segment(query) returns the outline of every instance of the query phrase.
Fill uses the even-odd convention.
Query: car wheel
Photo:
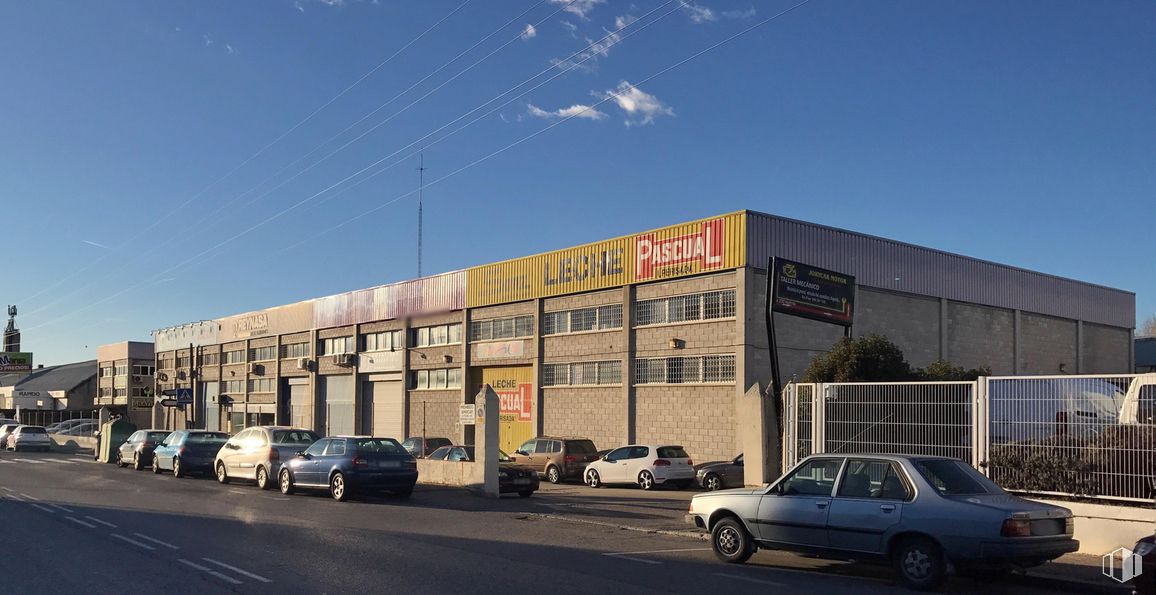
[[[733,563],[743,563],[749,559],[756,549],[753,539],[747,530],[737,518],[727,517],[717,522],[711,533],[711,541],[712,549],[717,557],[724,562]]]
[[[331,496],[336,500],[340,502],[344,502],[348,500],[349,494],[348,488],[344,475],[340,472],[336,472],[331,478],[329,483]]]
[[[180,478],[184,476],[184,474],[181,468],[181,463],[179,458],[175,457],[172,460],[172,473],[174,478]],[[156,459],[155,454],[154,456],[154,462]]]
[[[896,571],[900,580],[905,586],[917,590],[931,590],[939,586],[945,578],[946,572],[946,562],[939,546],[930,540],[925,538],[916,537],[905,539],[893,550],[892,559]]]
[[[533,492],[533,490],[525,490],[518,492],[518,493],[520,497],[525,498],[532,496]]]
[[[123,468],[127,466],[127,463],[124,462],[122,454],[118,451],[117,455],[116,464],[119,468]]]
[[[162,471],[159,464],[159,461],[155,456],[152,461],[151,469],[154,474],[161,474]]]
[[[132,466],[134,470],[139,471],[143,469],[141,462],[139,458],[139,454],[134,452],[133,458],[133,462]]]
[[[256,479],[257,487],[262,490],[266,490],[270,488],[270,484],[267,469],[263,466],[259,466],[256,471]]]
[[[219,483],[224,484],[229,483],[229,479],[226,468],[223,462],[219,462],[216,467],[216,476]]]
[[[655,484],[654,478],[651,472],[644,469],[639,475],[637,479],[637,482],[640,488],[644,490],[650,490],[654,488]]]
[[[280,474],[279,483],[280,492],[285,495],[291,495],[294,491],[294,485],[290,473],[288,469],[283,469]]]
[[[722,482],[720,476],[715,473],[709,473],[704,477],[702,485],[707,491],[715,491],[722,488]]]
[[[601,483],[599,473],[595,470],[589,470],[586,475],[586,484],[593,488],[597,488],[601,486]]]
[[[555,484],[560,483],[561,479],[560,471],[557,466],[552,465],[547,468],[546,473],[546,478],[550,483]]]

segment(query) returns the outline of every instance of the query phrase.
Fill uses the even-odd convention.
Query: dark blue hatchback
[[[319,440],[284,464],[277,479],[282,493],[288,495],[298,488],[327,489],[334,500],[345,501],[355,492],[378,490],[387,491],[402,497],[408,497],[412,492],[417,479],[417,462],[395,439],[371,437],[328,437]]]

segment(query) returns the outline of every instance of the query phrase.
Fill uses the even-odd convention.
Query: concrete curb
[[[1041,586],[1052,590],[1093,595],[1127,595],[1133,592],[1131,587],[1127,585],[1058,578],[1053,576],[1041,575],[1038,571],[1021,574],[1011,574],[1005,582],[1037,587]],[[547,513],[528,513],[527,516],[545,519],[646,533],[688,538],[709,542],[709,535],[704,532],[655,529],[610,522],[582,519]]]

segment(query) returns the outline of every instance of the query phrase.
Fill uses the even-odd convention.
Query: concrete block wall
[[[620,386],[562,388],[543,388],[543,433],[550,436],[579,437],[590,438],[600,450],[625,445],[628,440],[622,420],[626,418],[626,406]]]
[[[1131,373],[1132,369],[1128,364],[1131,359],[1129,345],[1132,340],[1129,330],[1087,323],[1083,323],[1081,357],[1082,362],[1081,373]]]
[[[897,293],[878,291],[861,287],[857,291],[854,336],[877,334],[886,336],[903,350],[907,360],[914,367],[923,367],[940,358],[940,303],[938,299]]]
[[[954,365],[970,369],[989,365],[995,375],[1010,375],[1015,373],[1015,314],[1011,310],[954,302],[947,302],[947,353],[945,358]]]
[[[1021,343],[1019,350],[1021,359],[1018,373],[1033,375],[1077,374],[1077,325],[1075,321],[1028,313],[1021,313],[1019,334]]]
[[[735,385],[712,386],[700,385],[636,386],[636,442],[641,443],[681,444],[696,462],[733,458],[737,454],[738,442],[735,430]]]
[[[462,403],[461,390],[422,390],[409,392],[409,435],[420,436],[424,426],[427,437],[446,437],[457,443],[461,432],[458,422],[459,405]]]

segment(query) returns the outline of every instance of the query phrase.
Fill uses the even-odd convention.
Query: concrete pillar
[[[635,288],[632,284],[622,287],[623,321],[623,331],[622,392],[622,397],[625,403],[626,418],[624,422],[623,434],[625,444],[633,444],[636,439],[636,395],[633,383],[635,364],[634,360],[635,346],[635,338],[633,330],[633,304],[635,300]]]
[[[939,346],[939,360],[949,361],[948,346],[948,300],[945,298],[940,298],[940,310],[939,335],[940,339]]]
[[[736,354],[735,427],[736,447],[744,453],[744,484],[749,485],[760,485],[779,477],[781,470],[781,448],[778,424],[774,403],[781,396],[766,394],[771,379],[770,356],[766,323],[766,285],[756,281],[754,267],[744,267],[736,271],[736,337],[740,338]]]
[[[542,359],[544,355],[544,340],[542,336],[542,323],[544,312],[544,300],[538,297],[535,301],[535,309],[533,331],[531,338],[527,339],[531,344],[533,351],[531,360],[533,384],[535,395],[533,409],[536,435],[540,436],[545,434],[544,427],[544,391],[542,387]]]
[[[499,399],[490,385],[485,383],[475,397],[476,415],[475,426],[475,452],[478,464],[483,466],[483,482],[481,491],[484,496],[494,498],[500,497],[498,482],[499,460],[499,418],[500,412]]]
[[[1084,322],[1081,320],[1077,320],[1076,333],[1076,373],[1081,374],[1085,372],[1084,357]]]
[[[1013,328],[1013,374],[1017,375],[1021,373],[1022,367],[1021,347],[1022,343],[1021,337],[1022,323],[1022,312],[1018,309],[1014,311]]]

